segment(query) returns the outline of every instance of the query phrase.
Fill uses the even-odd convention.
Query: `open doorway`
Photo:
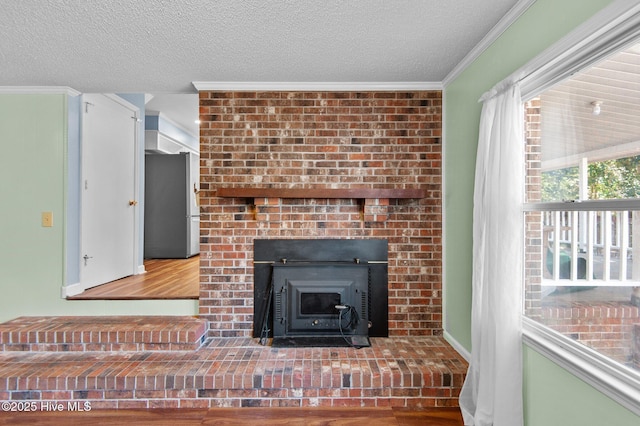
[[[89,289],[78,295],[68,299],[71,300],[131,300],[154,299],[199,299],[199,256],[194,256],[186,259],[145,259],[144,263],[146,271],[145,273],[127,277]]]
[[[198,117],[198,94],[163,94],[159,95],[145,95],[144,136],[145,157],[150,161],[143,161],[153,173],[149,174],[143,169],[140,174],[141,204],[144,230],[144,239],[140,242],[144,267],[139,269],[140,273],[104,283],[68,298],[73,300],[94,299],[126,300],[131,299],[198,299],[199,293],[199,125],[196,121]],[[176,248],[174,242],[182,235],[188,235],[187,248]],[[180,206],[185,213],[173,207],[182,203],[175,200],[186,195],[188,199]],[[170,186],[176,190],[182,185],[182,195],[169,191]],[[166,217],[169,210],[173,210],[173,222]],[[144,226],[148,222],[154,226]],[[156,214],[163,215],[157,219]],[[187,165],[184,169],[185,158]]]

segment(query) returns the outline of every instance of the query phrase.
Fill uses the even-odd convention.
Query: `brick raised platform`
[[[183,316],[152,317],[138,316],[106,316],[104,317],[22,317],[0,324],[0,349],[4,351],[138,351],[195,350],[202,345],[207,329],[206,320]]]
[[[373,338],[371,348],[276,348],[260,345],[255,338],[218,338],[208,341],[196,350],[148,351],[41,352],[9,351],[0,352],[0,400],[71,401],[90,401],[94,408],[227,407],[274,406],[351,406],[438,407],[455,406],[468,364],[440,337],[399,337],[395,338]],[[14,338],[16,331],[8,331],[6,322],[1,331]],[[163,324],[176,324],[177,319],[170,321],[164,318]],[[98,319],[93,319],[85,324],[99,323]],[[116,348],[123,349],[117,342],[111,342]],[[118,327],[128,328],[125,322]],[[94,347],[86,344],[84,350]],[[76,334],[67,329],[66,334]]]

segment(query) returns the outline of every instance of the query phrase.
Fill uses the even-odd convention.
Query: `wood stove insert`
[[[318,240],[256,240],[254,246],[254,337],[260,337],[264,344],[268,337],[273,337],[273,346],[369,346],[368,336],[388,337],[387,240],[358,240],[322,239]]]

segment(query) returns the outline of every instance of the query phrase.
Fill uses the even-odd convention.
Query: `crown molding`
[[[0,86],[0,94],[65,94],[71,96],[77,96],[81,95],[81,92],[66,86]]]
[[[445,87],[459,76],[463,72],[512,25],[516,20],[534,4],[536,0],[521,0],[516,3],[484,37],[454,68],[442,81],[443,88]]]
[[[443,86],[441,82],[239,82],[221,82],[195,81],[191,83],[199,91],[403,91],[442,90]]]

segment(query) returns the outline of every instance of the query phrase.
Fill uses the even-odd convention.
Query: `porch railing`
[[[634,229],[640,232],[640,216],[636,210],[588,210],[573,209],[569,210],[543,210],[541,215],[543,235],[543,285],[564,286],[640,286],[640,253],[634,253]],[[639,240],[635,239],[636,245],[640,246]]]

